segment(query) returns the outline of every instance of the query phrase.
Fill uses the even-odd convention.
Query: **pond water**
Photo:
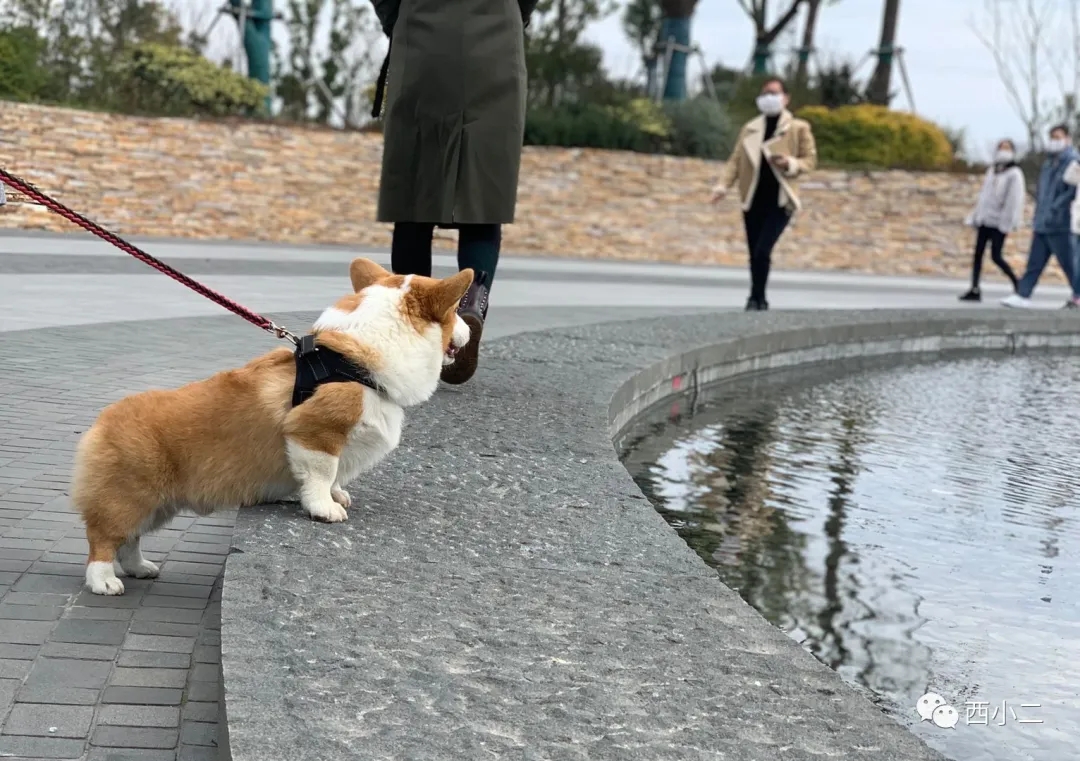
[[[700,556],[753,607],[850,682],[865,688],[886,712],[955,761],[1053,761],[1077,758],[1080,732],[1080,356],[1053,354],[956,360],[891,367],[868,365],[759,377],[679,402],[642,420],[620,442],[627,467],[658,510]],[[957,710],[952,729],[921,719],[915,704],[931,691]]]

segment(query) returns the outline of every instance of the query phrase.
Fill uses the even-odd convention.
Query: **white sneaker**
[[[1001,304],[1007,307],[1016,308],[1022,308],[1027,309],[1032,308],[1032,303],[1030,298],[1023,297],[1018,294],[1014,293],[1001,301]]]

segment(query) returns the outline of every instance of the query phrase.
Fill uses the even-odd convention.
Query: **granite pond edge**
[[[659,351],[660,360],[647,356],[637,369],[615,375],[606,372],[607,393],[595,393],[581,403],[606,422],[610,461],[621,467],[615,446],[620,436],[642,416],[663,403],[706,387],[759,373],[868,358],[903,359],[910,356],[926,357],[1053,350],[1080,350],[1080,320],[1065,312],[1002,312],[934,313],[904,311],[843,313],[777,313],[759,322],[741,315],[730,317],[739,327],[723,340],[701,340],[702,322],[724,320],[723,315],[695,315],[549,330],[492,341],[493,354],[513,356],[520,346],[534,340],[547,351],[564,347],[568,356],[585,341],[608,347],[612,341],[668,346],[673,336],[690,336],[684,344]],[[879,712],[868,699],[822,664],[817,664],[828,676],[814,673],[843,696],[843,706],[857,708],[860,717],[831,730],[836,746],[849,751],[847,757],[919,761],[944,758]],[[231,698],[229,688],[230,653],[242,644],[229,643],[230,565],[245,552],[242,541],[234,541],[234,553],[226,563],[222,634],[222,673],[220,757],[224,761],[264,761],[261,754],[229,746]],[[811,656],[744,604],[743,624],[765,636],[765,626],[787,644],[779,644],[778,669],[785,669],[785,660]],[[470,757],[419,739],[420,752],[402,753],[401,757],[433,759]],[[251,727],[251,708],[243,708],[246,733],[263,730],[271,736],[291,731],[267,718],[264,726]],[[334,758],[397,758],[373,747],[371,751],[342,753]],[[810,758],[777,748],[775,755],[746,755],[760,761]],[[709,584],[733,594],[699,559],[694,556]],[[718,746],[716,754],[686,754],[685,758],[726,758]],[[881,720],[868,727],[864,717],[877,713]],[[547,758],[542,755],[503,754],[498,757]],[[331,758],[314,749],[304,759]],[[626,753],[606,757],[645,758],[650,757]],[[655,530],[670,531],[662,521],[654,522]],[[543,364],[534,364],[536,373],[544,373]],[[273,515],[262,524],[281,520]],[[808,738],[807,753],[816,739]]]

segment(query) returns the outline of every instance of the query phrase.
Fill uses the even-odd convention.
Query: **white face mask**
[[[1048,152],[1056,154],[1065,151],[1069,144],[1067,139],[1061,138],[1053,138],[1048,141],[1047,148]]]
[[[782,112],[784,107],[783,96],[778,93],[764,93],[759,95],[756,101],[756,105],[761,113],[766,116],[777,116]]]
[[[1002,164],[1006,164],[1012,162],[1016,156],[1013,151],[1006,149],[999,149],[995,154],[995,163]]]

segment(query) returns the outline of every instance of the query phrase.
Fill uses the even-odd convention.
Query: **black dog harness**
[[[376,382],[370,371],[365,368],[357,366],[342,354],[324,346],[316,346],[314,333],[301,337],[296,349],[296,374],[292,402],[294,408],[313,396],[319,386],[327,383],[350,382],[360,383],[382,395],[386,395],[386,390]]]

